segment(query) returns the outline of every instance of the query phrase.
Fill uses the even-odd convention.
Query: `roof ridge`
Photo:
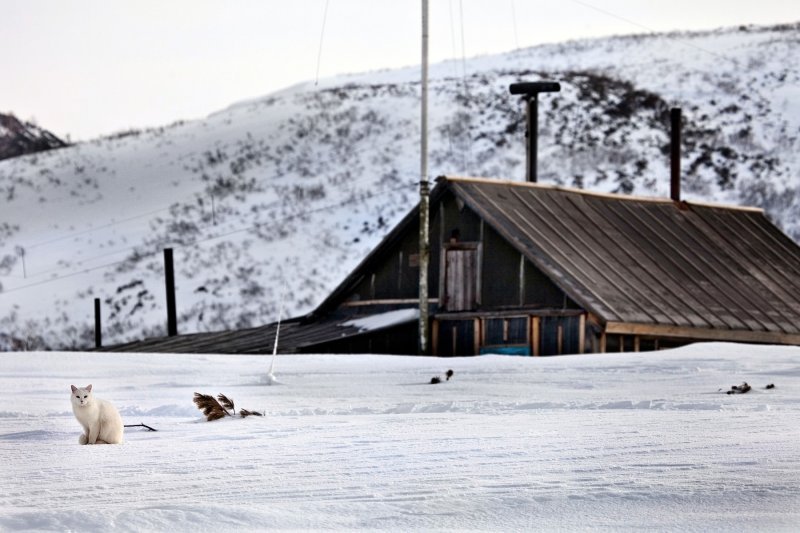
[[[533,188],[551,190],[601,198],[605,198],[617,200],[671,204],[675,203],[672,199],[664,197],[628,195],[595,191],[553,184],[516,181],[504,179],[484,177],[442,175],[437,177],[437,181],[443,180],[452,182],[475,183],[482,183],[494,185],[506,185],[524,188]],[[691,201],[680,201],[690,206],[727,209],[761,213],[765,213],[763,208],[709,202]]]

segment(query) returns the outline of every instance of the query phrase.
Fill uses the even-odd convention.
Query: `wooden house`
[[[431,339],[433,354],[445,356],[499,352],[538,355],[593,352],[650,350],[696,341],[735,341],[800,345],[800,248],[769,221],[761,210],[605,194],[525,182],[442,177],[431,194]],[[316,309],[315,316],[378,314],[387,310],[417,305],[418,267],[418,213],[410,213],[333,293]],[[405,333],[416,337],[411,327]]]
[[[492,353],[547,355],[593,352],[653,350],[698,341],[730,341],[800,345],[800,247],[773,225],[760,209],[711,205],[667,199],[604,194],[535,183],[470,178],[440,177],[431,193],[430,316],[432,354],[446,356]],[[283,323],[279,352],[416,353],[418,344],[419,218],[417,209],[409,213],[337,288],[309,315]],[[243,331],[188,335],[129,344],[117,348],[144,351],[181,351],[235,353],[271,353],[275,324]]]

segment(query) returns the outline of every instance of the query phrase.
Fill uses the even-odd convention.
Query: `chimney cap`
[[[526,82],[514,83],[509,86],[510,93],[516,95],[532,95],[545,92],[559,92],[561,88],[560,83],[547,81],[541,81],[537,82]]]

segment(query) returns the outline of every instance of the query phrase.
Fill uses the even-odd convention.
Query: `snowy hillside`
[[[277,317],[279,296],[286,285],[287,311],[293,315],[311,311],[416,202],[419,161],[419,70],[411,68],[337,77],[314,84],[303,84],[228,108],[204,119],[142,131],[128,131],[55,151],[0,161],[0,347],[37,349],[92,346],[93,298],[102,299],[105,343],[119,342],[165,333],[162,248],[175,247],[180,332],[203,331],[269,323]],[[541,97],[539,180],[594,190],[661,196],[668,195],[668,108],[678,105],[684,109],[684,195],[688,199],[760,206],[794,239],[800,238],[800,72],[793,66],[800,51],[799,25],[574,41],[520,50],[502,55],[436,65],[431,68],[430,173],[523,179],[524,175],[524,106],[507,92],[510,82],[548,78],[562,82],[562,92]]]
[[[0,385],[5,394],[0,416],[0,531],[262,531],[266,530],[471,531],[796,531],[800,515],[800,440],[800,347],[700,344],[658,354],[612,354],[549,358],[486,356],[445,360],[427,357],[328,355],[278,356],[275,371],[281,385],[264,386],[269,357],[60,353],[5,354]],[[122,445],[79,446],[81,428],[70,410],[70,384],[84,386],[92,382],[94,394],[117,405],[125,424],[148,424],[158,432],[128,427]],[[238,409],[263,410],[267,416],[206,421],[192,403],[193,393],[229,396]],[[745,380],[754,387],[749,393],[729,395],[724,392]],[[434,386],[428,380],[453,368],[453,379]]]

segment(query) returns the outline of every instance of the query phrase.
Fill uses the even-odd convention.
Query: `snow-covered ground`
[[[280,385],[264,385],[270,357],[64,353],[14,353],[1,356],[0,385],[4,397],[0,409],[0,530],[163,531],[206,531],[282,529],[411,530],[606,530],[643,529],[680,531],[793,530],[800,521],[800,348],[719,344],[700,344],[669,352],[532,358],[492,356],[446,359],[412,357],[336,355],[279,356],[274,369]],[[146,423],[159,432],[128,428],[122,446],[79,446],[80,428],[70,412],[69,385],[91,384],[98,396],[116,403],[127,424]],[[192,402],[194,392],[229,395],[240,408],[266,411],[266,416],[205,421]],[[747,395],[727,395],[724,391],[745,380],[754,387]],[[432,386],[430,378],[453,368],[453,380]]]

